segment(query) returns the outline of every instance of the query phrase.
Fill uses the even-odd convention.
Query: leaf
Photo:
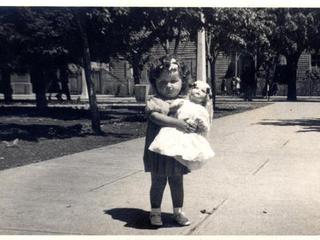
[[[17,145],[19,141],[19,139],[17,138],[13,141],[13,145]]]
[[[19,139],[18,140],[17,138],[13,140],[13,142],[4,141],[2,142],[6,145],[5,146],[9,148],[10,147],[18,147]]]

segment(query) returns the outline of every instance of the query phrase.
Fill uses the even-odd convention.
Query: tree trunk
[[[165,47],[166,56],[168,57],[170,54],[170,43],[168,39],[167,39],[164,45]]]
[[[266,72],[266,80],[264,90],[265,88],[265,95],[268,101],[270,100],[270,92],[271,84],[269,84],[273,81],[270,81],[270,72],[271,68],[270,70],[271,67],[270,66],[266,66],[268,67],[263,70]],[[263,93],[262,95],[264,95]]]
[[[44,77],[44,69],[40,66],[32,66],[31,68],[30,75],[33,88],[34,92],[36,95],[36,106],[39,112],[43,112],[47,109],[48,105],[47,106],[46,91],[46,83]]]
[[[296,87],[297,73],[297,68],[298,58],[287,58],[287,86],[288,84],[287,99],[289,101],[297,101]]]
[[[48,106],[47,104],[46,93],[43,89],[43,87],[41,90],[36,92],[36,104],[37,108],[40,112],[44,112],[46,110]]]
[[[82,47],[83,55],[83,64],[85,75],[88,91],[89,98],[89,102],[91,114],[91,121],[92,129],[96,134],[100,134],[102,133],[100,123],[100,115],[97,104],[94,84],[91,78],[91,61],[90,52],[87,33],[85,27],[86,26],[85,21],[85,16],[78,15],[78,25],[81,38]]]
[[[60,80],[62,87],[62,91],[66,96],[67,100],[70,101],[71,99],[70,92],[68,84],[68,65],[66,64],[62,64],[64,65],[60,66]]]
[[[138,60],[134,60],[132,64],[133,72],[134,84],[139,84],[141,81],[141,77],[142,71],[140,67],[138,62],[135,62]]]
[[[213,59],[209,61],[210,63],[210,72],[212,91],[213,110],[215,111],[216,109],[216,88],[215,67],[216,60],[214,59]]]
[[[177,37],[175,38],[175,42],[173,55],[176,56],[177,56],[178,50],[180,43],[181,28],[180,26],[179,31]]]
[[[5,103],[7,104],[11,102],[12,102],[12,95],[13,91],[10,82],[10,77],[11,71],[7,68],[3,68],[1,72],[1,78],[3,87],[4,99]]]

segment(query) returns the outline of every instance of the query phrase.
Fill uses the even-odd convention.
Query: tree
[[[255,66],[257,72],[261,67],[265,67],[270,63],[271,63],[276,53],[270,48],[270,37],[275,27],[274,17],[270,15],[266,9],[246,9],[240,20],[241,25],[239,34],[244,42],[243,49],[248,53],[254,58],[256,59]]]
[[[205,22],[206,37],[207,59],[210,64],[211,78],[211,83],[213,90],[213,103],[215,108],[216,85],[215,72],[215,66],[218,55],[222,52],[230,55],[246,46],[245,41],[240,33],[240,29],[241,29],[244,18],[247,14],[245,9],[225,8],[204,8],[203,11]]]
[[[158,35],[160,32],[160,28],[154,24],[153,19],[152,21],[153,13],[150,17],[150,9],[144,8],[128,8],[125,14],[117,18],[116,22],[118,23],[113,26],[118,26],[119,28],[113,30],[113,33],[118,37],[120,46],[116,47],[120,50],[117,55],[124,57],[131,65],[133,69],[133,75],[134,83],[136,84],[140,83],[141,78],[141,74],[145,65],[151,58],[150,51],[157,42]]]
[[[146,63],[154,59],[150,52],[153,47],[158,44],[162,45],[167,55],[176,55],[179,44],[183,39],[190,39],[190,37],[198,26],[199,18],[198,9],[186,8],[132,8],[126,9],[125,13],[115,19],[117,29],[112,31],[117,37],[118,42],[121,46],[117,45],[116,48],[120,50],[118,54],[130,62],[133,68],[134,81],[136,84],[140,82],[141,77],[141,73]],[[168,42],[175,40],[175,46],[173,52],[169,52]]]
[[[274,65],[274,61],[276,53],[270,46],[270,38],[272,35],[274,27],[275,29],[274,17],[268,13],[267,9],[258,9],[251,8],[247,9],[243,9],[241,16],[238,21],[240,25],[238,34],[243,40],[244,44],[241,51],[245,57],[249,57],[251,63],[251,67],[250,74],[243,71],[243,76],[242,82],[242,86],[245,93],[245,98],[251,98],[252,94],[254,94],[257,86],[258,74],[261,74],[260,70],[265,73],[266,83],[266,87],[270,82],[270,74]]]
[[[95,54],[100,52],[96,49],[99,44],[93,44],[95,36],[100,37],[99,33],[91,36],[91,33],[99,32],[98,26],[91,23],[96,22],[99,17],[109,22],[109,14],[107,9],[101,8],[18,8],[13,23],[20,37],[19,42],[18,54],[20,55],[20,62],[28,67],[30,71],[31,80],[33,84],[33,89],[36,95],[37,108],[42,111],[47,108],[46,91],[50,82],[48,77],[52,72],[61,67],[61,62],[65,63],[69,61],[82,64],[84,68],[88,88],[90,108],[92,117],[92,129],[97,133],[101,133],[100,120],[93,83],[91,77],[91,58],[90,51],[95,50]],[[101,58],[102,54],[96,54],[96,59]]]
[[[117,8],[113,8],[111,12],[114,20],[114,24],[110,26],[109,31],[114,39],[113,41],[109,39],[108,33],[104,31],[108,38],[106,38],[105,42],[111,43],[111,47],[114,51],[115,55],[119,57],[122,57],[128,61],[131,65],[133,69],[133,73],[134,83],[136,84],[140,83],[141,75],[145,64],[149,61],[150,57],[150,49],[154,46],[156,38],[156,34],[152,32],[148,26],[147,17],[148,12],[143,8],[127,8],[121,9]]]
[[[23,7],[19,8],[9,9],[7,12],[1,12],[0,16],[0,20],[6,19],[6,24],[12,28],[11,32],[12,36],[8,39],[14,38],[15,44],[9,52],[14,49],[20,65],[26,66],[29,70],[34,91],[36,95],[36,101],[37,107],[41,112],[47,108],[46,91],[50,82],[49,75],[55,74],[54,72],[61,65],[60,62],[66,62],[70,60],[78,63],[82,62],[86,71],[86,79],[88,84],[90,107],[92,114],[92,127],[95,132],[100,133],[100,126],[99,115],[96,102],[94,88],[90,77],[91,67],[90,49],[87,32],[87,23],[96,15],[102,15],[106,13],[99,8],[84,8],[79,11],[74,12],[72,8],[56,8]],[[0,34],[0,41],[9,35],[7,33],[4,38]],[[84,50],[79,55],[79,46]],[[8,18],[9,14],[12,17]]]
[[[296,85],[298,60],[303,52],[311,50],[314,45],[315,40],[319,38],[319,26],[320,26],[317,9],[312,9],[304,8],[306,9],[292,8],[281,8],[277,9],[270,9],[268,12],[274,16],[276,26],[271,37],[271,47],[277,52],[285,56],[287,61],[287,83],[288,87],[287,100],[292,101],[297,101]]]
[[[16,31],[15,26],[13,22],[14,16],[16,12],[14,8],[1,8],[0,11],[0,61],[1,81],[1,85],[0,89],[4,94],[4,99],[6,103],[10,103],[12,100],[12,94],[13,92],[11,86],[10,80],[10,76],[13,70],[17,70],[17,50],[16,52],[18,40],[20,36]]]
[[[91,114],[91,122],[93,131],[98,134],[102,133],[100,123],[100,115],[98,109],[96,98],[95,89],[94,84],[91,77],[91,59],[89,42],[87,29],[88,25],[88,21],[87,17],[91,15],[86,10],[80,9],[76,9],[75,14],[75,19],[77,23],[80,37],[81,41],[83,64],[88,91],[90,108]]]
[[[159,29],[157,33],[157,43],[161,45],[164,49],[167,56],[171,55],[176,56],[179,45],[181,41],[193,40],[194,41],[197,35],[197,31],[201,29],[203,25],[201,18],[201,8],[179,8],[165,7],[163,8],[149,9],[149,14],[151,23],[154,30]],[[169,43],[174,41],[174,47],[172,52],[170,52]]]
[[[14,27],[17,38],[17,42],[15,49],[19,60],[19,64],[25,66],[29,69],[34,91],[36,95],[36,100],[37,108],[41,111],[45,110],[47,106],[46,93],[47,86],[49,83],[45,77],[47,71],[54,67],[56,62],[57,57],[67,54],[67,50],[62,46],[61,38],[67,29],[65,24],[66,19],[62,17],[63,13],[57,8],[47,9],[49,8],[31,8],[25,7],[23,8],[15,8],[14,15],[11,20],[11,23]]]

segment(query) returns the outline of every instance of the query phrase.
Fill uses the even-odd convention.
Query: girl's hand
[[[197,126],[194,124],[189,123],[185,120],[179,120],[177,127],[177,129],[186,133],[195,133],[197,129]]]
[[[155,97],[151,97],[147,102],[145,111],[147,115],[153,112],[157,112],[162,113],[166,115],[168,115],[170,108],[169,110],[170,105],[166,102],[160,99]]]
[[[161,127],[170,127],[177,128],[177,129],[186,133],[195,133],[197,128],[197,126],[193,123],[188,123],[187,120],[189,119],[183,120],[182,120],[165,115],[161,113],[155,112],[154,112],[150,114],[149,119],[154,123],[160,126]]]
[[[178,99],[174,101],[170,106],[170,113],[175,113],[184,103],[185,102],[181,99]]]
[[[209,128],[208,130],[208,127],[202,119],[196,119],[196,121],[195,121],[197,125],[197,133],[204,134],[204,133],[208,132]]]

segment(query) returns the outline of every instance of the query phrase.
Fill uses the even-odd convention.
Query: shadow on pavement
[[[320,130],[320,118],[315,118],[311,119],[287,119],[289,120],[283,119],[279,120],[269,119],[265,119],[261,122],[257,123],[259,124],[264,125],[285,126],[301,126],[302,128],[303,129],[296,131],[299,132],[319,132]]]
[[[118,220],[119,220],[126,223],[124,226],[126,227],[140,229],[154,229],[154,230],[158,229],[158,227],[150,225],[149,218],[149,212],[141,209],[129,208],[113,208],[115,209],[104,210],[104,213],[110,215],[113,219]],[[179,227],[174,221],[172,217],[172,214],[166,213],[162,213],[162,216],[163,226],[160,228]]]
[[[70,121],[84,119],[91,119],[91,115],[90,110],[82,109],[77,109],[72,107],[50,106],[46,110],[39,112],[36,107],[18,106],[0,106],[0,116],[28,118],[39,118],[39,117],[59,120]],[[100,120],[107,120],[118,119],[124,117],[126,117],[133,120],[136,116],[140,120],[145,122],[144,115],[144,111],[131,110],[127,109],[119,109],[115,110],[111,109],[99,109],[100,115]]]
[[[8,124],[0,123],[0,140],[10,141],[16,138],[28,141],[38,141],[39,138],[45,138],[49,139],[58,138],[60,139],[76,137],[77,136],[86,136],[81,132],[82,128],[82,124],[78,124],[65,127],[66,126],[61,126],[41,124],[24,124],[26,125],[18,124]]]
[[[49,139],[64,139],[78,137],[86,137],[94,134],[91,132],[91,128],[87,126],[81,124],[77,124],[69,126],[64,126],[41,124],[6,124],[0,123],[0,141],[11,141],[17,138],[21,140],[37,142],[42,138]],[[112,132],[110,131],[106,131],[100,136],[111,136],[115,138],[128,138],[132,136],[132,134]]]
[[[48,107],[46,110],[42,111],[38,111],[36,107],[16,106],[11,106],[5,107],[1,106],[0,109],[0,115],[2,116],[6,116],[10,117],[12,116],[24,118],[28,117],[29,118],[33,118],[33,117],[37,118],[42,117],[55,119],[67,121],[73,120],[84,119],[90,119],[90,113],[88,110],[78,109],[74,109],[66,107]]]

